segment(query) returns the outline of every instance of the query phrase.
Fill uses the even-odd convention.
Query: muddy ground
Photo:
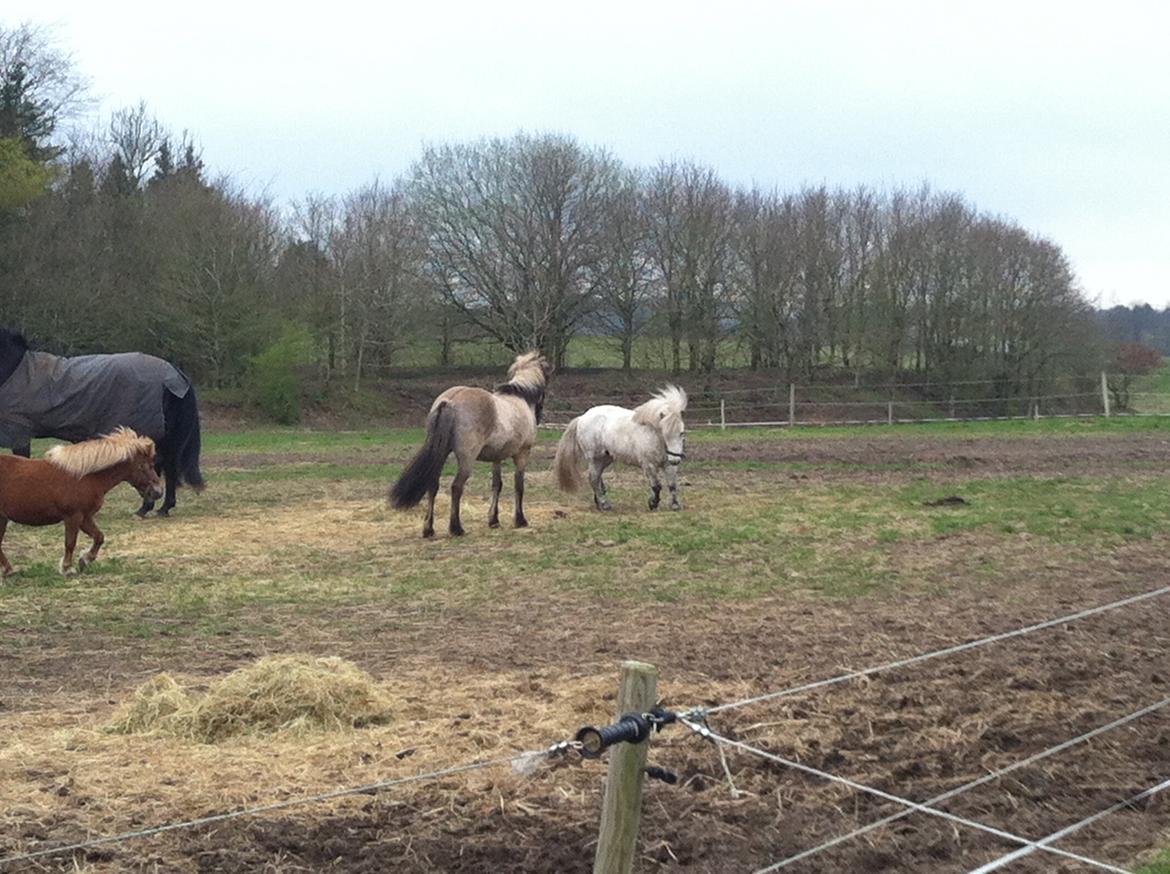
[[[719,703],[934,649],[1170,584],[1170,536],[1123,546],[1090,560],[1029,562],[1029,544],[1019,541],[1018,574],[989,582],[975,569],[980,552],[1003,546],[966,533],[946,542],[947,562],[915,585],[841,601],[798,592],[751,601],[640,605],[564,595],[444,610],[370,616],[348,607],[283,630],[300,649],[350,658],[401,695],[404,721],[381,733],[356,731],[337,741],[250,743],[224,750],[145,738],[127,742],[99,732],[117,702],[154,670],[211,676],[245,663],[274,644],[247,640],[178,641],[167,651],[92,638],[84,627],[28,631],[0,644],[0,813],[0,855],[495,756],[558,740],[611,709],[617,662],[631,656],[658,664],[666,706]],[[903,797],[920,801],[1170,696],[1170,596],[977,650],[842,685],[712,715],[711,727],[733,737]],[[590,869],[605,766],[572,758],[526,777],[495,768],[351,799],[300,807],[7,867],[12,870],[321,871],[585,871]],[[648,781],[639,848],[641,870],[755,871],[899,808],[739,752],[727,752],[734,792],[713,746],[672,727],[653,741],[650,762],[678,773],[678,785]],[[1107,438],[789,440],[708,444],[703,451],[720,460],[789,462],[809,478],[920,476],[924,468],[969,475],[1110,474],[1162,465],[1167,441],[1156,433]],[[1170,777],[1169,707],[948,802],[946,810],[1035,840]],[[1015,847],[997,838],[918,813],[792,866],[791,871],[964,872]],[[1160,796],[1078,833],[1058,845],[1127,868],[1170,841],[1170,802]],[[1088,870],[1038,853],[1010,867],[1011,871]]]

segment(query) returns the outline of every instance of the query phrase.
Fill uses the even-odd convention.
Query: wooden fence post
[[[894,406],[891,400],[887,405],[887,423],[891,426],[894,422],[894,415],[893,408]]]
[[[725,402],[725,400],[721,398],[720,403],[720,422],[721,430],[726,430]]]
[[[795,397],[796,393],[795,384],[790,383],[789,390],[789,411],[788,422],[789,426],[795,425],[795,408],[796,404]]]
[[[611,747],[602,811],[600,833],[593,870],[594,874],[629,874],[633,870],[641,808],[643,776],[649,744],[649,740],[639,744],[621,743]],[[617,706],[617,718],[628,712],[646,713],[657,704],[657,671],[653,665],[635,661],[626,661],[622,663]]]
[[[1111,409],[1110,400],[1108,392],[1107,375],[1103,370],[1101,373],[1101,391],[1104,414],[1105,417],[1110,417],[1111,413]]]

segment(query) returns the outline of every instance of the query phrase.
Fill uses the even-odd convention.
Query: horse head
[[[23,351],[27,351],[28,345],[26,338],[19,332],[4,327],[0,327],[0,349],[11,346]]]
[[[535,350],[518,355],[508,370],[508,378],[510,383],[532,386],[546,386],[554,371],[554,367],[541,352]]]
[[[508,370],[508,382],[496,386],[494,390],[497,394],[511,395],[521,398],[533,408],[537,423],[541,421],[548,381],[553,371],[553,367],[540,351],[530,351],[517,356]]]
[[[685,458],[685,424],[682,417],[688,402],[686,393],[680,386],[668,385],[653,394],[650,400],[634,410],[634,420],[655,429],[661,434],[668,464],[679,465]]]
[[[29,348],[26,340],[22,334],[0,326],[0,383],[4,382],[18,366]]]
[[[156,450],[154,441],[149,438],[140,438],[143,442],[130,458],[130,470],[126,481],[136,489],[144,501],[156,501],[163,497],[164,493],[163,481],[156,468]]]

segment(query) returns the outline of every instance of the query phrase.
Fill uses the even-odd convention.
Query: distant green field
[[[1132,398],[1131,407],[1135,412],[1165,414],[1170,412],[1170,359],[1164,358],[1161,368],[1156,372],[1146,376],[1139,377],[1134,380],[1131,391],[1137,395]]]

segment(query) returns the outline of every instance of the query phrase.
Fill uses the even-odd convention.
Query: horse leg
[[[156,465],[156,469],[165,479],[165,492],[163,505],[158,511],[157,515],[161,517],[167,517],[176,504],[176,492],[179,475],[177,454],[171,447],[167,447],[166,451],[162,453]]]
[[[439,484],[435,483],[427,492],[427,510],[422,533],[423,538],[432,538],[434,535],[434,506]]]
[[[678,496],[678,465],[668,464],[665,469],[668,488],[670,495],[670,509],[674,511],[678,511],[683,509]]]
[[[499,501],[503,483],[502,476],[502,466],[500,462],[493,462],[492,469],[492,492],[490,506],[488,524],[490,528],[499,528]]]
[[[460,505],[464,487],[471,474],[471,460],[458,457],[459,467],[451,488],[451,507],[449,525],[449,533],[454,536],[461,536],[465,533],[460,518]]]
[[[59,572],[66,577],[76,576],[77,571],[73,566],[73,557],[81,524],[81,518],[75,515],[64,518],[65,535],[64,554],[59,565]]]
[[[593,489],[595,504],[599,510],[606,511],[614,509],[606,497],[607,491],[603,479],[603,474],[608,464],[604,458],[593,457],[590,461],[588,473],[589,480]]]
[[[644,465],[643,470],[650,486],[650,496],[648,504],[650,510],[656,510],[660,504],[661,482],[656,468],[650,465]]]
[[[525,451],[515,456],[513,460],[516,468],[514,477],[515,499],[514,528],[523,528],[529,526],[523,510],[523,503],[525,480],[525,471],[529,453]]]
[[[92,539],[92,545],[88,552],[78,558],[78,568],[83,571],[97,559],[99,551],[104,541],[104,534],[97,526],[93,516],[88,516],[81,521],[80,529]]]
[[[26,442],[26,443],[12,447],[12,454],[16,456],[27,458],[31,458],[31,442]]]
[[[9,520],[4,517],[0,517],[0,579],[13,573],[14,569],[3,551],[2,546],[3,540]]]

